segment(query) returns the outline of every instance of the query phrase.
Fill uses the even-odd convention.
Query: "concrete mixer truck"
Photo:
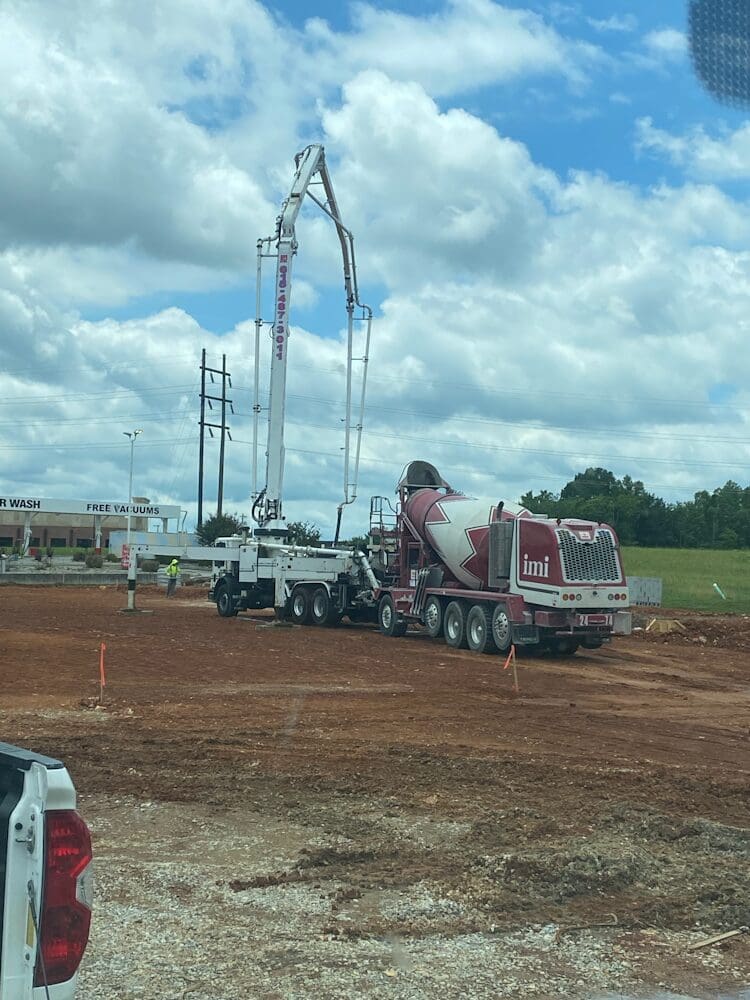
[[[403,635],[410,623],[423,625],[431,637],[443,636],[448,646],[486,653],[506,652],[512,644],[569,656],[582,647],[595,650],[617,633],[629,634],[628,593],[615,532],[608,524],[572,519],[549,519],[512,503],[485,501],[454,491],[432,464],[417,460],[408,465],[398,485],[399,505],[394,508],[386,497],[374,497],[371,502],[371,564],[378,579],[378,616],[381,631],[389,636]]]

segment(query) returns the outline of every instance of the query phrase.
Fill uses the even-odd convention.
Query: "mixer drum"
[[[495,502],[426,488],[418,490],[411,495],[405,505],[406,516],[424,541],[428,543],[456,579],[471,589],[485,589],[488,585],[489,544],[489,525],[498,520],[512,520],[523,517],[531,517],[530,511],[516,504]]]

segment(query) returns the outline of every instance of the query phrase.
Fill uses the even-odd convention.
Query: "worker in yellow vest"
[[[179,561],[175,557],[167,567],[166,571],[167,579],[167,591],[166,596],[169,597],[173,596],[176,590],[178,577],[180,572]]]

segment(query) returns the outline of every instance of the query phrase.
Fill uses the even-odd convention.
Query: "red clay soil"
[[[615,912],[629,926],[732,928],[750,922],[745,876],[750,855],[750,622],[744,618],[685,617],[687,632],[676,639],[639,632],[599,651],[563,658],[519,658],[519,696],[499,657],[452,650],[416,631],[400,639],[387,639],[368,626],[344,624],[336,629],[270,627],[264,614],[224,620],[195,592],[170,601],[154,590],[139,590],[139,605],[153,614],[121,615],[126,593],[115,589],[2,588],[0,592],[0,701],[3,738],[65,759],[82,794],[130,795],[154,800],[203,801],[224,809],[241,799],[298,819],[339,805],[341,830],[346,829],[346,802],[365,795],[391,803],[395,812],[421,811],[470,825],[464,839],[420,857],[393,844],[370,845],[356,857],[309,858],[300,865],[356,876],[359,885],[409,883],[428,875],[447,891],[461,892],[509,927],[535,920],[589,920]],[[99,643],[106,642],[106,705],[97,710]],[[750,965],[750,949],[739,944],[736,959]]]

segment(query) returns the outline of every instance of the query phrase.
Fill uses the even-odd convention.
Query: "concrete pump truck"
[[[134,596],[137,554],[178,555],[185,559],[211,560],[219,572],[209,593],[222,617],[231,617],[246,609],[275,608],[278,616],[300,624],[336,625],[343,615],[374,614],[378,582],[364,553],[342,548],[301,546],[289,541],[282,501],[285,450],[284,442],[289,325],[293,264],[297,249],[295,226],[305,196],[311,199],[334,222],[342,253],[347,319],[347,348],[343,498],[338,508],[336,540],[344,507],[356,500],[372,312],[359,298],[353,236],[342,223],[322,145],[310,145],[296,156],[296,170],[291,189],[278,218],[275,234],[257,242],[257,255],[252,475],[253,483],[252,517],[256,524],[250,539],[237,536],[219,539],[213,547],[133,546],[129,570],[129,594]],[[266,326],[271,338],[271,352],[265,485],[258,490],[258,461],[259,383],[261,335]],[[275,264],[274,320],[268,325],[261,319],[263,262],[270,258]],[[355,323],[364,327],[363,356],[354,358]],[[358,415],[354,415],[354,364],[361,363]]]

